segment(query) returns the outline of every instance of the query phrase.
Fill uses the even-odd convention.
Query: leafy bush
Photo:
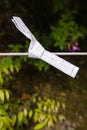
[[[54,46],[57,47],[58,47],[62,50],[66,50],[68,45],[69,44],[73,45],[75,42],[81,38],[84,38],[85,34],[86,36],[86,31],[84,27],[79,26],[75,21],[73,16],[72,13],[70,13],[69,11],[67,12],[66,13],[61,15],[61,19],[59,19],[57,24],[55,25],[57,26],[51,26],[51,31],[52,29],[51,36],[54,40]]]
[[[2,84],[6,82],[7,81],[12,78],[11,74],[15,72],[18,72],[21,67],[21,63],[16,59],[17,60],[13,60],[12,57],[3,57],[2,59],[1,57],[0,70],[0,84]]]
[[[53,126],[57,123],[59,124],[64,118],[65,120],[64,114],[63,116],[61,112],[60,114],[60,111],[62,108],[65,109],[65,105],[63,104],[60,105],[60,102],[54,100],[49,98],[45,97],[44,98],[38,97],[36,103],[36,108],[34,110],[33,119],[35,123],[36,121],[36,124],[34,128],[35,130],[39,129],[38,130],[43,128],[45,127],[49,128]]]
[[[65,107],[64,103],[60,103],[60,102],[55,100],[48,97],[42,97],[37,94],[30,97],[32,98],[25,100],[14,98],[12,94],[7,88],[8,85],[7,84],[13,76],[15,72],[19,72],[19,71],[21,68],[21,62],[22,62],[25,60],[21,58],[18,60],[18,58],[6,57],[2,58],[1,57],[1,62],[0,67],[1,65],[0,72],[1,70],[0,85],[0,130],[10,130],[19,129],[25,125],[29,125],[31,121],[34,127],[33,129],[36,130],[40,130],[46,128],[50,128],[56,124],[58,124],[63,120],[61,119],[65,119],[64,115],[63,117],[63,112],[61,112],[62,108],[64,111]],[[19,47],[18,45],[18,47],[18,48],[16,47],[17,51]],[[31,126],[30,124],[29,128]]]
[[[30,99],[24,101],[20,99],[21,100],[16,101],[13,97],[11,101],[11,99],[10,95],[12,96],[11,92],[8,91],[10,90],[4,89],[0,89],[0,130],[11,130],[21,128],[21,126],[25,125],[29,125],[32,120],[33,129],[36,130],[42,130],[44,128],[50,128],[56,124],[58,124],[63,120],[65,119],[64,114],[63,112],[65,110],[65,106],[64,103],[60,103],[60,102],[50,98],[46,97],[42,98],[36,94],[37,95],[33,95]],[[62,109],[63,111],[61,111]]]

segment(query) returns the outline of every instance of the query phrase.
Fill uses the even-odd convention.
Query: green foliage
[[[44,128],[44,124],[38,123],[40,124],[37,124],[34,128],[34,130],[39,130]]]
[[[43,61],[39,60],[34,62],[34,66],[36,66],[40,72],[41,71],[43,70],[46,71],[49,69],[49,65]]]
[[[6,98],[7,101],[9,101],[9,90],[5,89],[0,89],[0,103],[4,103]]]
[[[58,47],[62,50],[66,49],[68,44],[68,43],[72,44],[76,43],[74,42],[81,38],[85,38],[84,37],[86,34],[86,29],[85,31],[84,27],[79,26],[75,21],[73,16],[71,12],[70,14],[69,10],[68,13],[67,11],[64,15],[63,13],[60,20],[59,18],[57,25],[55,26],[51,26],[52,31],[51,36],[54,40],[55,41],[54,44],[55,47]]]
[[[33,110],[30,109],[29,112],[29,118],[31,119],[33,115]]]
[[[62,110],[62,108],[65,109],[64,106],[65,105],[61,103],[52,99],[45,97],[44,98],[38,97],[37,100],[36,104],[37,106],[34,110],[33,119],[35,123],[36,121],[36,124],[34,128],[35,130],[38,129],[38,130],[43,128],[45,127],[49,128],[53,126],[57,123],[61,122],[63,118],[64,119],[65,119],[64,115],[61,114],[60,110]],[[60,119],[61,117],[61,121]]]
[[[14,61],[12,57],[3,57],[2,59],[1,57],[0,70],[0,84],[6,83],[4,82],[12,78],[11,74],[15,72],[18,72],[21,67],[21,64],[17,59],[15,60]]]
[[[27,100],[24,102],[20,100],[20,101],[11,100],[10,95],[11,95],[9,91],[10,90],[4,89],[0,89],[0,130],[13,130],[19,128],[24,125],[29,125],[31,121],[32,121],[34,128],[32,129],[37,130],[42,130],[44,128],[50,128],[56,124],[58,123],[58,124],[64,119],[65,119],[64,115],[62,111],[63,110],[64,112],[65,107],[64,103],[60,103],[60,102],[53,99],[51,99],[47,97],[34,96],[31,97],[30,101],[28,100]],[[21,101],[21,106],[20,104]]]
[[[7,113],[2,109],[0,109],[0,130],[7,130],[7,129],[11,130],[11,120]]]
[[[9,90],[5,89],[0,89],[0,130],[8,130],[6,129],[12,130],[12,126],[11,128],[12,123],[11,119],[7,111],[8,109],[8,103],[10,95],[10,94]]]
[[[69,2],[68,0],[54,0],[53,5],[54,5],[53,8],[53,13],[55,13],[61,10],[64,10],[67,6]]]
[[[40,97],[36,97],[33,99],[32,97],[31,104],[30,102],[29,106],[23,107],[14,115],[12,117],[13,125],[17,124],[18,128],[19,127],[24,124],[28,125],[28,123],[31,119],[34,125],[35,123],[34,128],[34,130],[41,130],[46,127],[46,128],[50,128],[56,124],[58,123],[58,124],[63,120],[65,119],[64,115],[62,114],[61,110],[64,110],[65,108],[65,107],[64,103],[60,103],[59,101],[56,101],[52,99],[46,97],[42,98]]]

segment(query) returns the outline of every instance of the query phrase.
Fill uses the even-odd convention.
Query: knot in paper
[[[31,41],[30,43],[29,50],[28,48],[29,56],[28,54],[29,57],[41,59],[42,55],[43,55],[45,50],[41,44],[36,40],[35,42]]]

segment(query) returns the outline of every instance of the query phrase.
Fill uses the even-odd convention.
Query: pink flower
[[[71,50],[74,51],[80,51],[80,48],[78,46],[74,45],[73,45]]]
[[[69,44],[68,45],[68,51],[74,52],[75,51],[80,51],[79,45],[77,40],[72,46]]]

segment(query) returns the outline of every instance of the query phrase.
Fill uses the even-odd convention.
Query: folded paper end
[[[74,78],[76,77],[78,70],[79,72],[79,67],[75,67],[71,74],[71,77]]]
[[[31,39],[35,40],[35,38],[28,28],[27,27],[20,17],[14,16],[13,15],[12,19],[11,19],[14,24],[15,24],[16,28],[28,38],[31,40],[33,40]]]

